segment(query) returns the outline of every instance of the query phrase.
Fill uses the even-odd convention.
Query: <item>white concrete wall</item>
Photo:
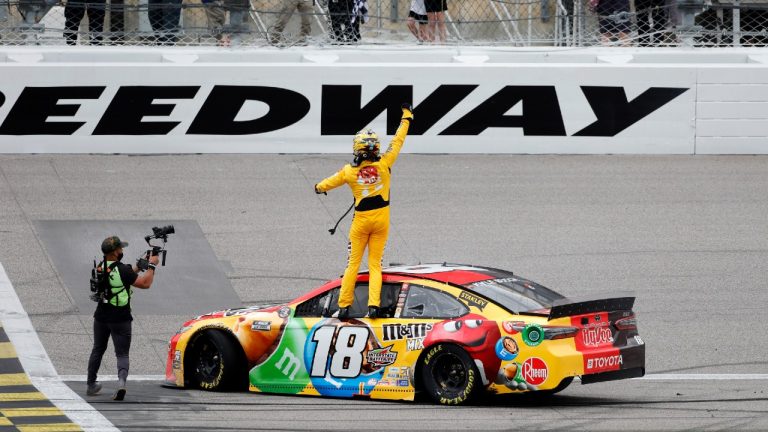
[[[768,133],[768,56],[751,49],[721,51],[610,49],[559,50],[404,47],[355,47],[338,51],[313,48],[244,50],[129,48],[20,48],[0,49],[0,146],[1,153],[277,153],[282,152],[349,153],[352,133],[364,127],[373,127],[381,136],[394,131],[401,101],[413,101],[416,118],[405,151],[423,153],[707,154],[763,154]]]

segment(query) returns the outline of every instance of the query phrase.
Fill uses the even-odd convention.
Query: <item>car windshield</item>
[[[551,308],[554,301],[564,298],[564,297],[545,287],[536,283],[523,279],[515,277],[508,277],[477,282],[467,285],[468,288],[496,303],[512,312],[517,312],[532,311]]]

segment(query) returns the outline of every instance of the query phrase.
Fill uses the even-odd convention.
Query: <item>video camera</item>
[[[162,255],[161,265],[165,267],[166,256],[167,252],[165,248],[169,235],[175,233],[175,229],[173,225],[169,225],[161,227],[152,227],[153,234],[145,236],[144,239],[151,248],[152,249],[147,250],[145,257],[141,258],[137,261],[137,267],[142,270],[147,270],[149,263],[148,261],[151,256],[155,256]],[[151,243],[152,239],[157,239],[162,240],[162,246]]]

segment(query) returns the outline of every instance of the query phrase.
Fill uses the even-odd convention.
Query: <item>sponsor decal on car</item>
[[[495,348],[496,355],[503,361],[510,361],[515,359],[519,353],[519,349],[517,344],[514,339],[508,336],[505,336],[497,341]]]
[[[488,305],[488,301],[480,297],[462,290],[460,294],[459,299],[465,301],[470,306],[474,306],[481,310],[481,311]]]
[[[281,318],[286,318],[289,316],[290,316],[291,311],[290,307],[286,306],[282,306],[278,311],[278,316]]]
[[[535,356],[524,361],[521,367],[522,368],[521,375],[522,377],[527,383],[535,386],[539,386],[545,382],[548,376],[548,364],[543,360]]]
[[[406,366],[390,366],[387,370],[386,377],[392,379],[409,379],[410,375],[410,368]]]
[[[173,369],[177,370],[181,368],[181,359],[182,353],[180,350],[176,350],[174,354],[172,365]]]
[[[385,342],[389,341],[405,339],[407,351],[421,350],[424,349],[423,341],[426,336],[432,329],[434,325],[427,323],[412,323],[410,324],[388,324],[382,325],[382,340]]]
[[[623,364],[623,354],[615,354],[611,355],[585,356],[585,373],[595,373],[615,370],[619,370]]]
[[[432,330],[433,325],[428,323],[411,323],[409,324],[386,324],[382,325],[382,340],[386,342],[387,341],[411,338],[422,338],[426,336],[428,332]]]
[[[582,329],[582,341],[585,347],[596,347],[609,344],[613,344],[614,340],[611,330],[607,322],[602,322],[591,324]]]
[[[397,356],[397,352],[392,351],[393,344],[383,348],[375,349],[368,351],[366,358],[371,365],[371,366],[376,368],[386,366],[392,364],[396,361]]]
[[[252,331],[271,331],[271,322],[269,321],[260,321],[256,320],[258,321],[253,321],[251,328]]]
[[[524,343],[529,346],[533,347],[537,346],[542,343],[545,337],[544,329],[541,325],[535,324],[528,324],[523,330],[522,335]]]

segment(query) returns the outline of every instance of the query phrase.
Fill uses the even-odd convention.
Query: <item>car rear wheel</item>
[[[188,358],[187,369],[190,373],[193,384],[202,389],[216,391],[230,390],[242,388],[247,382],[247,377],[244,372],[244,367],[242,359],[232,341],[220,331],[207,331],[195,339],[191,348],[191,354]]]
[[[423,387],[428,395],[436,402],[449,405],[458,405],[468,402],[475,398],[482,387],[482,382],[479,373],[470,356],[458,346],[449,344],[440,344],[427,348],[421,364],[420,375],[422,379]]]

